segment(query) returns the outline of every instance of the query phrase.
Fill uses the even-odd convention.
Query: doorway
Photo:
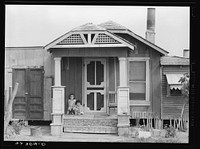
[[[88,113],[106,113],[106,59],[102,58],[86,58],[84,61],[85,70],[84,68],[85,74],[85,83],[84,88],[85,96],[84,101],[85,99],[85,112]]]

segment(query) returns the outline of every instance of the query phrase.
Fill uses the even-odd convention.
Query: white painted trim
[[[82,39],[84,44],[88,44],[88,43],[85,38],[83,34],[81,33],[80,35]]]
[[[128,76],[127,72],[128,74],[127,67],[127,58],[123,57],[120,57],[119,60],[119,75],[120,85],[118,86],[123,87],[123,86],[126,87],[128,86],[128,78],[127,74]]]
[[[56,44],[60,42],[68,37],[74,33],[71,32],[69,32],[60,37],[48,44],[49,45],[44,46],[44,49],[47,50],[50,48],[51,48],[56,45]]]
[[[128,47],[126,45],[122,44],[82,44],[78,45],[56,45],[51,48],[82,48],[97,47]]]
[[[150,106],[150,102],[148,101],[132,100],[130,100],[130,106]]]
[[[145,38],[143,38],[138,35],[137,35],[129,30],[120,30],[122,31],[118,30],[109,30],[110,32],[115,33],[123,33],[128,34],[140,41],[144,43],[152,48],[165,55],[166,55],[170,52],[166,51],[164,51],[164,50],[157,46],[152,43],[148,42]]]
[[[54,86],[61,86],[61,57],[55,57],[54,59],[55,65],[54,70],[55,68],[54,72],[55,70],[54,77]]]
[[[67,48],[84,47],[89,47],[87,46],[96,47],[128,47],[133,50],[134,50],[134,46],[129,43],[121,39],[105,30],[106,31],[71,31],[58,38],[45,46],[44,47],[45,50],[47,50],[51,48]],[[57,44],[71,35],[73,34],[80,34],[81,37],[84,43],[85,43],[84,38],[82,38],[83,33],[84,34],[88,34],[88,44],[78,45],[55,45]],[[95,36],[99,36],[97,35],[101,33],[105,34],[113,38],[122,44],[94,44],[95,41],[97,37],[94,38],[92,42],[91,39],[91,34],[95,34]],[[94,46],[91,46],[92,45]]]
[[[150,60],[150,57],[128,57],[127,59],[130,61],[145,61]]]
[[[97,38],[99,34],[100,33],[96,33],[94,37],[93,36],[92,44],[94,44],[95,43]]]
[[[84,92],[85,96],[84,94],[85,106],[86,112],[92,113],[93,112],[106,112],[106,86],[106,59],[104,58],[85,58],[84,61],[84,66],[85,64],[84,71],[84,88],[85,94]],[[105,89],[103,90],[87,90],[88,87],[96,87],[98,86],[96,85],[90,85],[87,81],[87,63],[88,65],[90,61],[101,61],[102,64],[104,64],[104,83],[102,83],[97,87],[101,87]],[[100,93],[104,95],[104,107],[99,111],[96,110],[96,104],[97,100],[96,95],[98,93]],[[94,93],[94,111],[86,110],[88,109],[87,106],[87,94],[92,93],[90,92]],[[96,66],[95,67],[95,75],[96,73]],[[96,77],[95,79],[95,84],[96,82]],[[105,110],[105,111],[101,111],[104,110]],[[94,64],[96,65],[96,63]]]
[[[91,44],[91,33],[88,33],[88,44]]]
[[[138,37],[138,35],[136,35],[133,33],[129,31],[126,31],[124,32],[132,36],[138,40],[144,43],[152,48],[165,55],[166,55],[170,52],[165,51],[159,47],[158,47],[153,44],[149,42],[145,39],[141,37]]]
[[[127,46],[131,49],[134,50],[135,47],[131,45],[119,38],[112,34],[108,32],[105,32],[106,35],[110,36],[119,42]]]

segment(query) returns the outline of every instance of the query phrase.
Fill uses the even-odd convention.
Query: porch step
[[[117,132],[117,127],[101,126],[96,127],[98,126],[64,126],[64,132],[74,132],[89,133],[94,133],[109,134],[116,134]]]
[[[63,131],[66,132],[74,132],[91,133],[111,133],[113,134],[117,133],[117,118],[109,117],[97,117],[87,116],[89,117],[83,116],[67,116],[63,118]]]

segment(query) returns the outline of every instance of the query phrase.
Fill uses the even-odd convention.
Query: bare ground
[[[50,131],[50,126],[40,126],[41,128],[41,133],[42,135],[38,137],[32,136],[30,134],[30,126],[26,126],[28,127],[23,127],[21,132],[20,135],[12,135],[11,137],[7,138],[5,136],[4,140],[7,141],[32,141],[59,142],[139,142],[146,143],[144,142],[157,143],[188,143],[189,138],[188,133],[184,132],[177,132],[177,136],[174,138],[155,137],[147,138],[149,139],[139,138],[135,138],[119,136],[111,134],[95,134],[75,133],[64,133],[60,136],[51,136]]]

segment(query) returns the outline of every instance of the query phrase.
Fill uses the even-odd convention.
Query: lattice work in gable
[[[119,42],[111,37],[105,34],[99,34],[97,38],[96,37],[96,42],[94,43],[99,44],[106,44],[104,43],[111,44],[118,44]]]
[[[57,44],[60,45],[65,45],[78,44],[84,44],[82,39],[80,35],[81,34],[74,34],[70,36],[65,39],[59,43]]]

